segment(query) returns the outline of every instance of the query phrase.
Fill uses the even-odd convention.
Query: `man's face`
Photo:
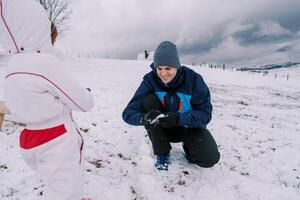
[[[177,73],[177,69],[169,66],[160,66],[156,68],[157,75],[158,75],[162,82],[166,84],[172,81],[176,75]]]

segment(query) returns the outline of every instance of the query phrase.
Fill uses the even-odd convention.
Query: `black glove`
[[[164,128],[169,128],[177,126],[179,122],[179,117],[178,113],[171,112],[167,112],[169,113],[166,113],[164,117],[159,117],[158,120],[158,124],[162,126]]]
[[[140,121],[142,125],[144,125],[146,128],[147,129],[151,127],[151,125],[157,124],[154,122],[153,121],[157,116],[161,114],[161,112],[157,110],[153,110],[147,113],[142,117]]]

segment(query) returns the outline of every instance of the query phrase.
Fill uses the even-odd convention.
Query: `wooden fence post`
[[[4,120],[4,118],[5,114],[9,114],[9,112],[3,101],[0,101],[0,131]]]

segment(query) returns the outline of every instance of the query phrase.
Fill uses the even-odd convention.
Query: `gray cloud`
[[[251,1],[229,0],[224,1],[216,0],[209,0],[205,1],[191,0],[182,1],[178,0],[154,0],[150,1],[144,0],[88,0],[84,1],[72,0],[73,16],[68,33],[59,40],[58,46],[66,51],[83,52],[92,52],[102,57],[129,58],[135,58],[138,53],[146,49],[153,50],[161,40],[170,40],[176,43],[184,62],[242,62],[249,59],[254,61],[267,59],[271,61],[280,59],[299,59],[294,53],[294,49],[298,48],[300,26],[300,0],[255,0]]]

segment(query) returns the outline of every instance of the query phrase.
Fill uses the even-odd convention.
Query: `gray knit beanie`
[[[167,41],[162,41],[156,49],[154,53],[154,67],[156,68],[159,66],[169,66],[178,69],[181,67],[179,58],[177,50],[176,45],[171,42]]]

